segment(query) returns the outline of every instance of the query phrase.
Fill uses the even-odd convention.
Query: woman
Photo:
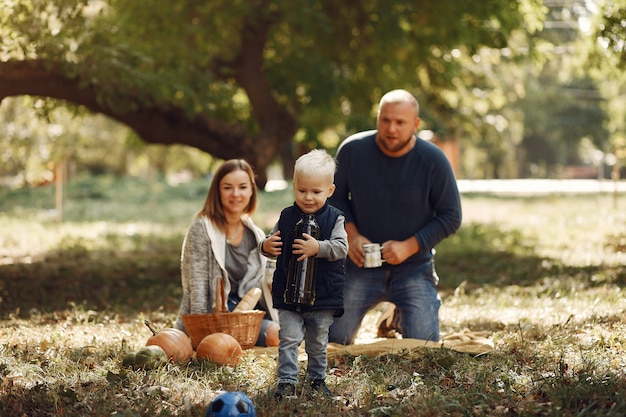
[[[228,307],[231,311],[247,292],[254,287],[261,288],[263,292],[257,308],[264,310],[268,313],[263,321],[257,345],[266,346],[266,331],[272,320],[278,322],[277,314],[272,306],[270,289],[264,279],[266,259],[257,250],[258,243],[265,238],[264,231],[254,224],[250,216],[257,208],[257,191],[254,181],[254,172],[248,163],[241,159],[233,159],[224,162],[214,175],[204,206],[196,215],[186,234],[182,249],[181,260],[181,274],[183,293],[181,304],[175,327],[186,332],[181,315],[213,312],[216,300],[215,293],[219,277],[223,278],[225,292],[228,298]]]

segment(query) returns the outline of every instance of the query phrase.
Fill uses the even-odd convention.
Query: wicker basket
[[[239,343],[243,349],[248,349],[253,347],[256,343],[264,316],[266,312],[259,310],[254,310],[242,312],[229,312],[226,306],[226,298],[222,279],[218,279],[218,287],[216,293],[216,305],[213,313],[182,315],[182,319],[193,346],[194,350],[204,337],[210,334],[219,332],[228,334],[234,337]]]

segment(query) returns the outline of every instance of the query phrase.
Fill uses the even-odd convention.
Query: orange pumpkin
[[[266,343],[268,347],[275,347],[279,345],[279,332],[280,328],[278,324],[278,323],[271,321],[273,322],[270,322],[267,328],[265,337],[266,339]]]
[[[153,334],[147,341],[146,346],[156,345],[163,349],[170,360],[184,362],[190,361],[193,355],[193,350],[190,338],[181,330],[174,328],[168,328],[157,331],[153,328],[148,320],[144,321]]]
[[[213,333],[204,337],[198,345],[196,349],[196,358],[203,360],[209,360],[220,365],[234,365],[240,362],[243,351],[238,341],[232,336],[225,333]]]

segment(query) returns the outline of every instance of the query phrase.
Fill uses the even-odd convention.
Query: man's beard
[[[386,150],[391,153],[395,153],[403,150],[409,147],[413,136],[409,136],[406,140],[400,142],[396,142],[395,145],[390,147],[388,143],[385,139],[381,137],[379,140],[379,144]]]

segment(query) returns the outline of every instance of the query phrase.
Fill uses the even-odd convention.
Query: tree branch
[[[48,97],[66,101],[83,106],[94,112],[101,113],[129,126],[147,143],[164,144],[183,144],[198,148],[221,159],[237,158],[247,155],[253,150],[254,139],[248,136],[244,129],[239,126],[229,125],[218,120],[199,117],[189,120],[181,109],[150,107],[124,113],[119,113],[97,101],[98,92],[93,86],[81,87],[81,79],[68,77],[59,71],[54,63],[41,60],[0,62],[0,101],[7,97],[25,95]]]

